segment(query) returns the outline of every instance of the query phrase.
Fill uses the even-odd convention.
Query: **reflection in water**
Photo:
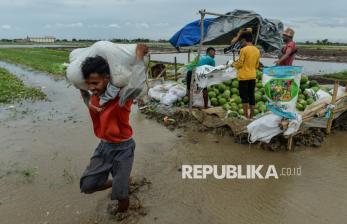
[[[338,72],[342,71],[347,70],[347,63],[322,62],[316,61],[311,61],[295,60],[293,65],[301,66],[305,67],[303,69],[304,73],[309,75],[324,74]],[[151,59],[161,61],[174,62],[174,57],[177,57],[177,63],[187,63],[188,59],[187,53],[178,53],[176,54],[157,54],[151,55]],[[228,60],[232,60],[232,56],[228,55],[216,55],[215,59],[216,59],[216,65],[225,64]],[[275,59],[267,58],[262,58],[261,61],[265,66],[273,66]]]

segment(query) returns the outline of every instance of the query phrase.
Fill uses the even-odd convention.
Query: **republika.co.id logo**
[[[205,179],[210,176],[216,179],[275,179],[279,179],[280,176],[301,176],[301,167],[284,168],[278,169],[273,165],[266,165],[268,166],[260,165],[182,165],[182,179]]]

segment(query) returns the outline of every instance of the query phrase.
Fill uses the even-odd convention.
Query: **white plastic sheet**
[[[234,68],[225,66],[226,65],[222,65],[215,67],[207,65],[203,65],[196,68],[196,74],[195,79],[197,84],[200,88],[204,88],[217,84],[222,83],[222,82],[236,78],[236,74],[237,72]]]

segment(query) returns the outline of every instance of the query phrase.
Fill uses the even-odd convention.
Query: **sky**
[[[143,38],[158,39],[168,39],[177,31],[186,24],[199,18],[198,10],[203,9],[213,12],[224,13],[237,9],[252,10],[260,14],[265,18],[279,19],[283,22],[285,27],[289,26],[295,29],[295,39],[299,41],[313,41],[326,38],[332,41],[347,42],[347,0],[317,0],[313,1],[303,0],[211,0],[54,0],[0,0],[0,39],[7,38],[24,38],[28,36],[52,36],[62,39],[70,39],[74,38],[81,39]]]

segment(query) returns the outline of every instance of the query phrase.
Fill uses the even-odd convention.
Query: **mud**
[[[131,119],[137,144],[132,175],[146,177],[151,183],[143,179],[135,184],[130,213],[120,223],[200,223],[285,223],[344,223],[347,218],[345,210],[347,203],[347,180],[346,176],[347,152],[343,146],[346,140],[346,133],[338,131],[325,140],[322,146],[313,150],[300,150],[293,152],[282,151],[277,153],[262,150],[259,145],[240,145],[227,135],[222,136],[212,133],[178,129],[171,131],[155,121],[148,119],[134,105]],[[79,193],[79,178],[99,141],[93,135],[87,111],[77,91],[71,87],[63,80],[56,81],[42,74],[24,72],[18,75],[31,85],[45,87],[43,91],[48,95],[51,101],[18,104],[1,106],[0,125],[0,210],[1,224],[23,223],[28,224],[56,224],[117,223],[117,217],[112,217],[107,210],[110,203],[107,191],[89,195]],[[302,176],[283,176],[278,179],[260,180],[218,180],[210,177],[205,180],[182,180],[181,175],[181,164],[241,164],[273,164],[279,169],[289,167],[302,167]]]
[[[171,108],[170,110],[160,105],[150,103],[141,109],[141,113],[145,114],[146,118],[155,120],[172,131],[176,129],[182,129],[187,132],[198,132],[202,133],[205,132],[221,136],[227,136],[234,139],[234,142],[240,144],[249,144],[248,138],[248,134],[243,132],[237,133],[228,126],[227,125],[218,127],[208,127],[201,122],[206,122],[206,120],[212,117],[204,118],[204,121],[198,120],[186,110],[182,110],[179,108]],[[293,150],[297,150],[303,147],[320,147],[325,141],[328,136],[326,134],[325,129],[319,128],[306,128],[293,137],[294,146]],[[288,139],[281,135],[273,137],[270,143],[263,143],[257,142],[253,144],[260,146],[260,148],[276,152],[284,150],[287,150],[288,144]],[[347,112],[345,112],[335,120],[334,120],[332,128],[333,131],[347,131]]]

